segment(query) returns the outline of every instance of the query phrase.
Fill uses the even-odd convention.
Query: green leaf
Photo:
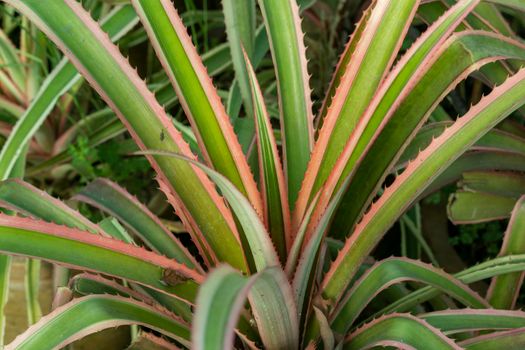
[[[479,171],[475,172],[468,172],[464,173],[461,181],[460,182],[460,186],[465,190],[482,192],[501,195],[518,199],[521,195],[525,193],[525,179],[521,174],[513,172],[493,171]]]
[[[290,287],[282,270],[275,268],[268,268],[251,277],[244,277],[234,270],[227,266],[221,266],[212,272],[199,291],[197,299],[197,308],[192,332],[193,346],[197,349],[227,349],[232,348],[234,329],[247,297],[248,297],[257,326],[265,349],[293,349],[298,347],[298,331],[297,316]]]
[[[269,40],[278,83],[281,127],[283,133],[284,159],[287,182],[289,205],[293,209],[310,157],[310,153],[313,143],[313,117],[307,69],[306,53],[300,21],[299,10],[296,0],[259,0],[259,5],[262,11]]]
[[[148,247],[191,268],[198,268],[199,265],[187,250],[173,234],[160,222],[159,218],[152,213],[141,203],[124,189],[116,184],[106,179],[97,179],[81,190],[78,194],[74,196],[74,199],[90,204],[104,211],[117,218],[145,242]]]
[[[262,175],[260,180],[263,199],[265,223],[280,256],[283,262],[292,243],[290,215],[285,181],[278,150],[269,116],[266,110],[263,94],[260,88],[254,71],[247,56],[245,56],[245,63],[250,85],[254,108],[253,114],[255,119],[259,162],[259,170]]]
[[[333,329],[341,334],[345,334],[350,328],[360,314],[369,303],[374,298],[382,291],[394,284],[406,281],[414,281],[431,285],[460,301],[467,306],[478,308],[484,308],[489,306],[487,302],[468,287],[453,277],[430,265],[426,265],[420,262],[401,258],[390,258],[379,262],[367,271],[352,287],[346,294],[337,307],[333,312],[331,316]]]
[[[100,295],[103,294],[116,295],[128,298],[131,298],[151,304],[154,302],[151,298],[132,289],[128,288],[114,280],[105,278],[101,276],[88,273],[80,273],[71,278],[68,284],[72,291],[83,296],[94,294]]]
[[[523,277],[523,272],[501,275],[493,278],[489,289],[487,293],[487,299],[494,308],[503,309],[510,309],[514,308],[522,285]],[[525,253],[525,238],[523,234],[525,227],[525,197],[521,197],[521,199],[516,203],[512,213],[510,221],[507,228],[499,255],[502,256]]]
[[[496,4],[505,6],[516,9],[516,10],[523,11],[525,12],[525,4],[520,0],[485,0],[487,1]]]
[[[462,271],[454,275],[454,277],[466,284],[472,283],[496,276],[516,272],[521,272],[525,270],[525,254],[520,254],[496,258],[482,263]],[[409,310],[414,306],[429,300],[437,296],[441,293],[431,286],[427,286],[413,292],[389,305],[372,316],[377,317],[380,315],[393,312],[403,312]]]
[[[331,105],[337,89],[360,40],[367,25],[373,6],[369,6],[362,15],[345,47],[343,52],[340,57],[332,77],[332,79],[328,88],[318,116],[316,128],[318,133],[321,129],[325,118],[329,108]]]
[[[262,206],[256,184],[220,98],[207,73],[201,59],[171,1],[167,0],[132,0],[134,5],[146,29],[158,56],[166,71],[197,137],[202,151],[208,164],[227,177],[245,195],[249,198],[256,210],[260,210]]]
[[[291,251],[295,253],[296,247],[301,247],[301,253],[293,278],[293,287],[294,295],[299,311],[300,322],[305,318],[309,307],[312,296],[312,292],[315,285],[319,258],[321,247],[329,224],[337,207],[338,201],[345,192],[341,188],[336,194],[333,201],[327,207],[319,221],[315,223],[312,230],[311,221],[311,215],[313,215],[313,210],[318,204],[316,199],[312,204],[306,215],[298,233]],[[294,263],[292,259],[286,267],[289,273]]]
[[[180,350],[180,348],[166,340],[165,338],[157,336],[153,334],[148,332],[144,332],[143,330],[139,330],[138,334],[131,344],[126,350]]]
[[[515,135],[496,129],[491,130],[479,140],[475,144],[470,150],[507,150],[513,152],[525,154],[525,140]],[[405,150],[403,154],[398,161],[396,168],[400,168],[404,166],[405,163],[417,156],[420,150],[425,148],[431,143],[432,139],[438,136],[448,127],[453,124],[449,121],[445,122],[430,123],[420,129],[415,137]]]
[[[137,324],[157,331],[187,346],[190,344],[190,333],[187,325],[181,320],[170,314],[160,311],[156,308],[137,301],[109,295],[103,296],[98,295],[78,298],[58,308],[43,318],[34,326],[30,328],[16,338],[6,349],[29,350],[42,350],[60,348],[87,335],[109,328],[125,325]]]
[[[423,321],[413,316],[406,314],[395,314],[380,318],[366,325],[348,336],[345,340],[345,344],[343,348],[350,350],[367,349],[382,345],[394,346],[398,348],[445,350],[455,349],[459,350],[461,348],[439,331]]]
[[[386,232],[427,186],[473,144],[489,130],[520,106],[525,103],[525,70],[521,70],[483,99],[466,114],[445,131],[414,159],[396,179],[392,185],[385,190],[379,200],[373,204],[346,242],[335,261],[326,275],[323,284],[323,296],[328,299],[334,301],[338,299],[357,271],[358,267]]]
[[[334,349],[335,341],[335,337],[331,328],[329,322],[326,317],[320,309],[314,306],[313,308],[316,320],[319,325],[320,333],[324,348],[329,349]]]
[[[493,309],[479,310],[459,309],[461,310],[450,310],[440,311],[417,315],[433,326],[439,329],[447,334],[463,332],[485,330],[498,330],[514,328],[520,328],[525,327],[525,313],[522,311],[498,310]]]
[[[521,350],[525,345],[525,328],[493,333],[472,338],[462,342],[460,344],[465,350],[497,350],[501,349],[514,350]]]
[[[299,328],[298,315],[291,287],[286,276],[282,270],[278,268],[268,268],[260,273],[248,296],[254,318],[262,341],[265,349],[296,349],[299,345]]]
[[[421,198],[448,184],[453,183],[461,179],[463,173],[470,171],[491,171],[495,170],[504,171],[525,171],[525,155],[519,153],[500,150],[491,150],[487,151],[479,151],[467,152],[459,158],[437,178],[433,182],[420,197]]]
[[[4,32],[5,31],[0,31],[0,63],[2,67],[6,71],[16,87],[21,91],[25,91],[27,78],[26,75],[25,68],[15,47]]]
[[[173,294],[184,300],[193,300],[196,284],[202,282],[202,275],[170,259],[160,256],[141,248],[127,244],[117,240],[92,234],[88,232],[24,218],[1,215],[0,220],[0,251],[7,254],[22,255],[41,259],[83,270],[98,272],[136,282],[167,294]],[[171,281],[167,276],[179,276]]]
[[[192,345],[197,350],[229,349],[233,347],[234,330],[244,305],[249,289],[255,281],[255,277],[247,278],[242,276],[236,271],[228,266],[221,266],[210,272],[208,277],[199,290],[196,302],[196,307],[195,316],[192,325]]]
[[[190,157],[192,156],[188,146],[177,132],[170,119],[135,71],[85,11],[78,2],[71,0],[44,3],[38,0],[6,0],[31,19],[71,57],[76,67],[82,71],[85,77],[97,90],[124,123],[139,146],[143,148],[180,152]],[[224,261],[242,270],[247,270],[240,243],[238,239],[233,217],[219,197],[211,183],[204,174],[185,162],[178,159],[148,156],[149,161],[157,172],[166,194],[181,215],[192,218],[194,224],[194,240],[205,254],[205,259],[212,262],[218,260]]]
[[[38,297],[39,293],[40,283],[39,285],[40,277],[40,273],[41,261],[34,259],[27,259],[26,263],[25,280],[26,299],[28,318],[28,324],[32,325],[38,321],[42,316],[42,312]]]
[[[125,229],[118,221],[118,220],[112,217],[107,217],[103,219],[103,220],[99,222],[99,226],[110,236],[114,238],[122,241],[129,244],[135,244],[134,240]]]
[[[449,203],[447,209],[449,219],[455,224],[471,224],[504,219],[510,217],[513,207],[516,202],[515,198],[481,192],[458,191],[450,196]]]
[[[17,179],[10,179],[0,182],[0,206],[7,208],[31,217],[66,226],[107,236],[105,232],[86,218],[60,201],[52,197],[48,194],[21,180]]]
[[[248,73],[245,64],[244,59],[243,48],[250,59],[255,49],[256,16],[255,12],[256,8],[256,0],[239,1],[231,0],[224,0],[222,3],[227,35],[235,73],[236,81],[240,90],[246,113],[250,116],[254,110]]]
[[[11,266],[11,257],[0,253],[0,346],[4,347],[5,337],[6,322],[5,311],[5,307],[7,303],[9,294],[9,285]]]
[[[95,124],[100,122],[101,119],[110,120],[94,131],[88,134],[89,140],[88,147],[95,147],[104,142],[124,132],[127,128],[118,120],[110,108],[104,108],[89,115],[73,126],[57,141],[62,147],[66,147],[81,126],[91,123]],[[204,62],[211,76],[218,74],[231,63],[229,55],[228,45],[222,44],[209,51],[202,56]],[[27,171],[28,176],[34,176],[40,172],[42,172],[55,165],[65,162],[70,161],[71,157],[66,149],[45,161],[29,168]],[[159,103],[163,105],[167,108],[173,107],[179,100],[168,81],[166,81],[158,90],[154,90]],[[184,139],[189,143],[192,150],[198,150],[196,139],[191,129],[172,119],[177,129],[181,132]]]

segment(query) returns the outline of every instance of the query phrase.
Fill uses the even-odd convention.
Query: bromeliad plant
[[[525,255],[502,256],[452,276],[422,262],[395,257],[370,265],[369,254],[397,219],[428,191],[450,181],[466,161],[463,155],[496,125],[525,103],[525,70],[519,70],[519,62],[525,59],[525,45],[509,30],[495,4],[524,12],[525,6],[520,0],[463,0],[421,4],[419,0],[375,0],[363,15],[342,55],[321,108],[314,121],[299,8],[294,0],[258,0],[267,32],[256,31],[255,1],[222,1],[238,92],[249,117],[254,119],[258,167],[250,167],[224,107],[173,5],[167,0],[131,0],[135,9],[191,123],[202,161],[197,160],[161,105],[103,30],[75,0],[3,0],[29,18],[56,43],[83,77],[92,85],[121,120],[156,172],[159,185],[192,237],[192,244],[186,248],[156,216],[119,186],[100,178],[74,197],[109,213],[109,217],[96,225],[64,204],[20,180],[6,180],[0,187],[2,205],[28,217],[0,216],[0,250],[7,254],[29,256],[84,271],[70,280],[70,289],[83,296],[71,300],[69,291],[61,288],[56,299],[58,307],[8,345],[8,349],[50,349],[63,346],[87,334],[112,326],[137,324],[165,335],[170,342],[150,334],[141,338],[165,348],[223,349],[263,347],[269,349],[323,348],[366,349],[378,346],[393,346],[406,349],[490,349],[524,345],[525,316],[524,312],[491,309],[492,298],[481,298],[467,284],[496,276],[504,277],[525,269]],[[474,71],[495,89],[465,114],[427,139],[418,132],[446,94]],[[277,79],[282,145],[280,153],[253,66],[258,63],[270,47]],[[431,24],[404,54],[399,51],[416,14]],[[395,298],[371,320],[371,303],[386,293]],[[411,291],[393,286],[401,282],[418,282],[428,286]],[[505,283],[494,283],[490,294],[507,298]],[[468,308],[429,312],[453,305],[453,300]],[[388,174],[399,173],[388,187],[382,188]],[[515,228],[521,226],[522,210],[515,210]],[[251,173],[258,169],[258,182]]]

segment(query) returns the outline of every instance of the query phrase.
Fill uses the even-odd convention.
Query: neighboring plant
[[[157,182],[192,238],[185,246],[156,215],[116,184],[104,179],[95,180],[73,198],[110,214],[98,225],[23,180],[5,180],[0,186],[0,196],[3,206],[28,217],[0,215],[0,252],[37,258],[85,272],[70,279],[70,289],[60,289],[55,299],[56,309],[19,336],[7,349],[49,349],[64,346],[89,333],[121,325],[139,325],[165,335],[170,341],[151,334],[137,336],[137,341],[154,343],[159,348],[229,349],[236,348],[297,349],[301,348],[354,349],[388,346],[410,349],[489,349],[525,346],[525,312],[491,309],[491,303],[511,307],[516,299],[505,288],[521,284],[521,273],[525,268],[525,257],[505,247],[500,256],[452,276],[430,265],[404,258],[390,258],[371,265],[370,254],[387,231],[418,199],[463,174],[466,156],[500,122],[525,103],[525,73],[516,62],[525,61],[525,45],[510,33],[494,3],[525,12],[523,1],[509,0],[440,2],[442,13],[403,54],[399,52],[419,7],[419,0],[376,0],[363,15],[343,53],[315,123],[313,115],[299,7],[294,0],[259,0],[269,40],[258,40],[255,1],[223,0],[227,34],[240,97],[247,115],[254,120],[258,166],[252,166],[239,143],[228,114],[177,12],[169,0],[131,0],[190,123],[202,161],[198,160],[162,106],[104,31],[75,0],[4,0],[36,24],[72,60],[63,67],[76,67],[122,121],[139,147],[157,174]],[[481,72],[486,82],[498,86],[460,118],[425,139],[422,126],[441,101],[460,81],[490,62]],[[270,47],[277,79],[282,146],[279,150],[254,69]],[[488,299],[477,295],[467,284],[494,277]],[[520,231],[523,214],[518,206],[508,231]],[[468,15],[480,20],[486,30],[472,30]],[[62,92],[66,85],[49,77],[48,85]],[[11,170],[17,157],[0,158]],[[2,265],[3,287],[7,286],[7,264]],[[428,286],[410,292],[415,282]],[[28,134],[18,145],[24,146],[32,135]],[[428,7],[419,15],[429,19]],[[84,296],[71,299],[71,291]],[[181,128],[190,140],[193,133]],[[450,306],[465,308],[440,311]],[[44,119],[46,109],[35,117]],[[251,173],[258,169],[258,182]],[[379,298],[388,302],[378,307]]]

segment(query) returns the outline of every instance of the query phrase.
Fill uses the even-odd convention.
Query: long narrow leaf
[[[260,197],[257,187],[247,162],[222,103],[188,34],[180,18],[169,0],[132,0],[134,5],[145,27],[157,53],[179,97],[181,103],[192,125],[204,155],[210,164],[239,188],[240,191],[248,197],[256,209],[260,212],[262,208]]]
[[[306,52],[303,39],[303,34],[300,23],[299,8],[295,0],[259,0],[259,5],[263,13],[278,82],[280,114],[283,136],[285,172],[287,179],[288,196],[290,207],[294,206],[310,157],[313,140],[313,117],[307,69]]]
[[[52,197],[48,194],[21,180],[15,179],[0,182],[0,206],[10,209],[37,219],[43,220],[57,224],[79,229],[102,235],[106,235],[101,228],[94,224],[86,218],[60,201]]]
[[[448,350],[453,349],[458,350],[462,349],[437,329],[431,326],[424,321],[410,315],[394,314],[376,320],[358,330],[347,337],[343,349],[353,350],[373,348],[375,346],[394,346],[398,348],[409,349],[423,349]]]
[[[458,191],[451,195],[447,209],[449,219],[455,224],[472,224],[504,219],[510,217],[513,208],[516,201],[516,198],[481,192]]]
[[[200,288],[196,301],[196,309],[195,316],[192,327],[192,346],[197,350],[229,349],[233,347],[234,334],[234,330],[247,297],[248,292],[257,277],[245,278],[236,271],[228,266],[220,266],[211,272],[206,280]]]
[[[225,24],[236,78],[242,97],[246,113],[250,116],[254,110],[248,74],[245,66],[243,48],[250,58],[255,50],[256,22],[256,17],[255,13],[256,7],[256,0],[239,1],[231,0],[222,1]]]
[[[491,309],[483,310],[478,310],[462,309],[460,310],[449,310],[427,313],[428,314],[417,315],[433,326],[441,330],[447,334],[461,332],[485,330],[498,330],[525,327],[525,313],[522,311],[498,310]]]
[[[159,151],[144,151],[139,154],[151,154],[180,159],[194,165],[206,173],[221,191],[222,195],[226,198],[236,216],[243,230],[243,241],[245,250],[250,252],[250,258],[253,259],[254,266],[257,271],[261,271],[268,267],[280,266],[280,264],[278,256],[269,234],[264,225],[246,197],[224,176],[203,164],[175,153],[171,153]]]
[[[49,350],[63,347],[90,334],[109,328],[125,325],[138,324],[159,332],[178,341],[186,346],[190,344],[190,332],[187,325],[173,315],[162,312],[155,308],[140,302],[113,296],[97,296],[78,298],[56,309],[33,326],[28,329],[7,346],[6,349],[29,350]]]
[[[277,147],[269,117],[265,107],[264,98],[261,91],[253,68],[250,63],[249,58],[245,55],[245,62],[248,75],[254,108],[254,116],[255,120],[259,160],[259,169],[262,174],[261,179],[261,186],[263,198],[265,222],[283,262],[291,246],[293,238],[291,235],[290,215],[286,185]]]
[[[454,275],[454,277],[466,284],[472,283],[496,276],[510,273],[521,272],[525,270],[525,255],[521,254],[496,258],[464,270]],[[435,288],[428,286],[411,293],[408,295],[392,303],[375,314],[374,317],[384,314],[394,312],[403,312],[409,310],[413,307],[441,294]]]
[[[501,349],[516,350],[521,350],[525,345],[525,327],[513,330],[498,332],[483,335],[469,339],[460,343],[463,348],[467,350],[497,350]]]
[[[421,282],[432,285],[447,294],[459,300],[467,306],[478,308],[483,308],[488,307],[487,302],[465,285],[454,278],[431,266],[419,262],[401,258],[391,258],[378,263],[365,273],[354,285],[334,311],[332,318],[332,327],[341,334],[345,334],[350,328],[361,312],[375,296],[393,284],[405,281],[414,281]]]
[[[494,308],[503,309],[511,309],[515,306],[524,277],[524,273],[512,273],[514,274],[501,275],[493,278],[489,290],[486,297]],[[525,238],[523,234],[525,227],[525,197],[522,197],[516,204],[512,212],[511,219],[506,230],[499,256],[518,254],[525,253]]]
[[[323,188],[323,197],[328,198],[334,190],[338,188],[346,177],[358,166],[365,152],[377,142],[383,142],[376,138],[378,132],[394,113],[396,107],[406,98],[418,77],[429,67],[428,63],[432,61],[433,55],[437,48],[445,42],[447,37],[478,2],[478,0],[464,0],[459,2],[423,34],[400,60],[379,88],[366,110],[356,123],[355,128],[345,144],[341,154],[338,159]],[[370,194],[367,188],[363,188],[359,193]],[[319,186],[313,188],[314,193],[318,190]],[[320,202],[321,208],[324,203]]]
[[[196,283],[202,282],[202,275],[170,259],[158,255],[141,248],[127,244],[120,241],[65,227],[33,220],[3,215],[0,218],[0,251],[7,254],[20,255],[43,259],[70,267],[102,273],[136,282],[165,293],[174,293],[179,297],[192,299]]]

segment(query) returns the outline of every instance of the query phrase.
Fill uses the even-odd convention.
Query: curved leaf
[[[469,339],[460,343],[465,350],[498,350],[500,349],[517,350],[523,349],[525,345],[525,328],[518,329],[488,334]]]
[[[99,275],[95,275],[90,273],[81,273],[72,277],[69,281],[68,285],[71,290],[72,291],[80,295],[85,296],[93,294],[102,295],[104,294],[115,295],[127,298],[132,298],[150,305],[154,303],[153,299],[149,298],[148,296],[126,287],[114,280],[105,278]]]
[[[24,66],[17,51],[15,47],[8,37],[4,31],[0,31],[0,64],[2,65],[2,69],[5,69],[13,83],[17,86],[19,90],[23,91],[26,87],[26,82],[27,78]]]
[[[395,221],[411,204],[426,187],[464,152],[490,129],[520,106],[525,103],[525,70],[521,70],[496,89],[440,135],[408,165],[404,171],[373,205],[348,239],[324,279],[322,288],[324,297],[334,301],[338,299],[355,274],[360,264]]]
[[[519,199],[525,192],[525,177],[520,174],[515,172],[493,171],[475,171],[473,172],[468,172],[464,173],[461,182],[460,180],[460,185],[464,190],[490,193]]]
[[[232,347],[234,328],[241,312],[247,296],[248,297],[257,326],[263,343],[266,349],[293,349],[298,347],[298,331],[297,316],[291,294],[290,287],[283,272],[276,268],[266,269],[250,277],[243,277],[236,271],[227,266],[222,266],[213,271],[200,289],[197,299],[197,306],[195,318],[193,325],[193,346],[197,349],[228,349]]]
[[[462,176],[465,172],[486,170],[491,171],[495,170],[502,171],[525,171],[525,155],[510,151],[492,150],[486,151],[471,151],[467,152],[459,158],[437,178],[433,182],[419,197],[422,198],[442,187],[460,180]]]
[[[212,271],[199,290],[196,302],[196,307],[195,316],[192,325],[192,345],[196,350],[229,349],[233,347],[234,331],[244,305],[249,290],[255,281],[255,277],[248,278],[244,277],[229,266],[220,266]]]
[[[505,150],[513,152],[519,152],[525,154],[525,139],[501,130],[496,129],[492,129],[472,146],[471,151],[476,150],[484,151],[491,150]],[[410,160],[416,157],[420,150],[425,148],[431,143],[432,139],[438,136],[448,127],[454,123],[451,121],[426,124],[420,129],[415,137],[405,150],[403,154],[398,161],[395,170],[400,169]]]
[[[393,346],[404,349],[419,349],[448,350],[453,349],[457,350],[462,349],[438,330],[421,320],[410,315],[397,314],[382,317],[364,326],[347,337],[344,344],[343,349],[354,350],[371,348],[375,346]]]
[[[250,253],[249,258],[253,259],[254,264],[257,271],[261,271],[268,267],[280,266],[279,258],[270,238],[270,236],[264,225],[246,197],[223,175],[201,163],[175,153],[171,153],[160,151],[143,151],[136,154],[151,154],[161,156],[176,158],[187,162],[199,168],[208,175],[221,191],[222,195],[226,198],[236,216],[243,230],[243,237],[246,241],[245,250]]]
[[[524,1],[516,0],[485,0],[492,3],[509,7],[525,12],[525,4],[522,2]]]
[[[467,306],[478,308],[484,308],[489,306],[487,302],[468,287],[453,277],[429,265],[423,263],[402,258],[390,258],[379,262],[365,273],[353,286],[341,301],[338,306],[333,312],[331,317],[333,329],[342,334],[346,333],[369,302],[382,291],[394,284],[406,281],[416,281],[431,285],[445,293],[457,299]]]
[[[504,219],[510,217],[513,208],[516,201],[516,198],[481,192],[457,191],[450,196],[447,211],[449,219],[455,224],[471,224]]]
[[[222,3],[227,36],[237,83],[242,97],[246,113],[251,116],[254,109],[248,73],[245,66],[243,49],[247,54],[251,58],[255,49],[256,25],[256,0],[239,1],[229,0],[223,0]]]
[[[32,217],[54,223],[60,225],[64,225],[72,228],[76,228],[98,234],[108,236],[99,226],[93,223],[76,211],[72,209],[60,201],[52,197],[48,194],[19,179],[11,179],[0,182],[0,206],[7,208]]]
[[[315,196],[332,172],[334,166],[350,136],[354,131],[361,115],[367,108],[377,89],[383,81],[395,58],[418,6],[420,0],[385,0],[376,1],[362,34],[337,88],[336,93],[332,100],[312,153],[312,159],[308,166],[308,171],[301,188],[301,192],[294,215],[294,222],[299,222],[313,196]]]
[[[6,350],[43,350],[59,348],[85,336],[105,329],[125,325],[138,324],[159,332],[176,340],[189,347],[190,332],[187,325],[181,320],[172,315],[140,302],[115,296],[101,296],[97,295],[78,298],[56,309],[16,338],[13,342],[6,346]]]
[[[355,28],[342,53],[339,59],[328,88],[317,118],[317,123],[316,128],[317,132],[322,129],[323,122],[341,81],[359,42],[367,25],[373,6],[369,6],[364,12],[360,20],[356,23]]]
[[[62,226],[28,219],[0,215],[0,251],[7,254],[20,255],[41,259],[82,270],[93,271],[125,279],[139,283],[164,293],[173,294],[180,298],[191,301],[194,296],[195,284],[202,282],[203,278],[199,273],[169,259],[135,246],[130,245],[117,240]]]
[[[500,275],[517,272],[521,272],[525,270],[525,254],[496,258],[469,268],[454,275],[454,277],[464,283],[469,284],[489,278]],[[428,286],[415,291],[404,297],[392,303],[375,314],[373,317],[392,312],[403,312],[409,310],[415,306],[441,294],[435,288]]]

